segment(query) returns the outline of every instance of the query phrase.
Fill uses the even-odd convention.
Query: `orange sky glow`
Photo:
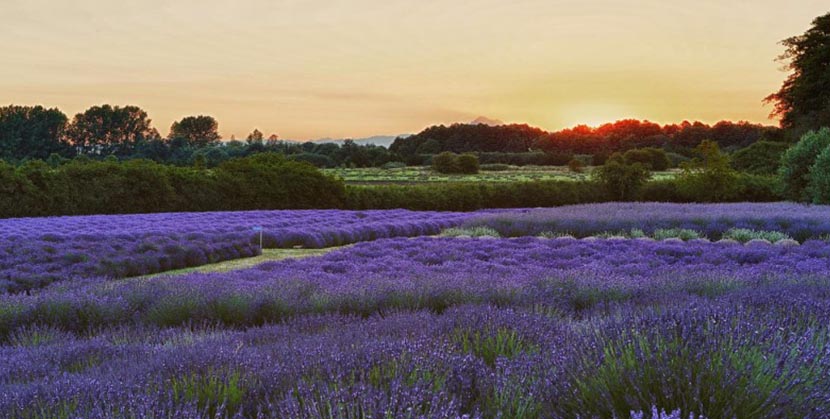
[[[660,122],[740,120],[774,124],[761,100],[779,87],[786,75],[774,60],[782,51],[779,40],[805,32],[813,18],[830,10],[826,0],[773,0],[625,1],[515,0],[511,1],[361,0],[327,1],[298,0],[102,1],[0,0],[0,103],[58,107],[70,116],[95,104],[138,105],[147,111],[161,133],[166,134],[172,122],[186,115],[209,114],[218,119],[222,135],[242,137],[255,128],[290,139],[341,138],[416,132],[429,125],[471,120],[480,115],[554,130],[581,123],[594,125],[627,117]]]

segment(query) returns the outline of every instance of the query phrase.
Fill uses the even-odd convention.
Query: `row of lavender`
[[[484,240],[422,238],[385,240],[363,243],[316,258],[273,262],[243,271],[103,283],[96,280],[69,280],[34,295],[0,295],[0,411],[13,418],[54,417],[308,418],[331,417],[454,418],[458,417],[569,418],[651,416],[652,409],[674,411],[673,417],[821,418],[830,415],[830,287],[830,244],[818,240],[791,247],[614,240],[592,241],[529,238]]]
[[[251,242],[250,237],[237,234],[217,234],[209,236],[195,233],[185,234],[141,234],[134,233],[111,235],[80,235],[76,236],[48,235],[33,239],[15,235],[0,239],[0,293],[16,293],[40,288],[55,282],[76,278],[102,277],[107,278],[119,278],[137,276],[202,265],[227,260],[248,257],[260,254],[260,248]]]
[[[110,282],[95,278],[66,281],[33,295],[0,295],[0,340],[18,328],[35,324],[46,324],[78,332],[91,328],[138,322],[146,325],[165,326],[204,321],[246,326],[281,320],[294,315],[333,312],[366,315],[389,309],[430,309],[438,312],[450,305],[468,303],[521,304],[552,304],[575,315],[583,308],[606,303],[605,297],[641,299],[646,305],[665,295],[672,299],[677,292],[717,292],[718,287],[741,287],[788,277],[823,277],[830,269],[830,245],[822,241],[809,241],[800,246],[741,246],[713,243],[683,243],[630,240],[588,241],[564,238],[550,240],[529,238],[472,241],[460,239],[419,238],[411,239],[389,239],[363,243],[316,258],[263,263],[253,268],[222,273],[184,275]]]
[[[470,214],[401,211],[356,211],[308,210],[153,214],[135,215],[28,218],[0,220],[0,293],[26,291],[42,287],[56,281],[77,277],[104,277],[117,278],[130,277],[256,255],[260,253],[258,233],[253,229],[262,230],[262,247],[273,248],[300,246],[308,248],[321,248],[389,237],[435,234],[446,228],[458,224]]]
[[[613,234],[628,235],[633,229],[651,236],[656,230],[681,229],[690,230],[716,241],[729,231],[741,229],[783,233],[796,240],[803,241],[830,237],[830,206],[811,206],[787,203],[715,204],[627,203],[603,203],[485,214],[473,216],[463,223],[465,227],[489,227],[506,237],[548,234],[568,234],[577,237],[586,237],[601,234]]]
[[[230,233],[247,235],[258,242],[254,229],[263,230],[264,248],[283,248],[297,246],[308,248],[322,248],[388,237],[436,234],[442,229],[459,224],[472,214],[465,213],[395,210],[344,211],[340,210],[280,210],[276,211],[249,211],[120,215],[104,215],[6,219],[0,220],[0,237],[17,236],[32,238],[47,236],[92,237],[109,236],[113,234],[181,234],[196,233],[209,236]]]
[[[152,214],[134,215],[0,219],[0,292],[18,292],[31,290],[66,278],[98,276],[119,278],[153,273],[258,254],[259,237],[254,228],[262,232],[263,248],[295,247],[320,248],[388,237],[429,235],[464,222],[470,226],[488,226],[507,236],[548,233],[568,233],[580,236],[637,229],[650,233],[662,228],[690,228],[714,239],[735,228],[752,228],[784,232],[802,241],[830,234],[830,210],[824,207],[805,207],[791,204],[682,205],[666,204],[603,204],[552,209],[478,213],[413,212],[404,210],[364,211],[311,210]]]

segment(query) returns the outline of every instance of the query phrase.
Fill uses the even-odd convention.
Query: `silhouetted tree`
[[[830,12],[813,20],[812,25],[804,34],[785,39],[782,43],[786,49],[779,59],[786,62],[786,68],[792,72],[785,81],[779,91],[768,96],[765,101],[776,105],[771,116],[780,116],[782,128],[795,128],[798,133],[824,126],[830,126]]]
[[[71,155],[71,149],[63,138],[63,134],[67,121],[66,115],[56,108],[48,109],[38,106],[11,106],[0,107],[0,159],[11,161],[27,159],[45,159],[54,153],[65,156]]]
[[[200,115],[198,116],[189,116],[184,118],[180,121],[175,122],[171,125],[169,139],[180,138],[184,139],[189,146],[198,148],[208,146],[217,143],[221,138],[218,132],[218,122],[211,116]]]
[[[249,145],[254,143],[258,143],[262,144],[264,140],[264,136],[262,132],[257,129],[255,129],[246,137],[246,141]]]
[[[136,106],[129,105],[123,107],[106,105],[94,106],[82,113],[76,114],[67,130],[67,136],[70,142],[80,154],[88,154],[127,156],[134,152],[136,145],[140,142],[159,138],[158,132],[153,128],[146,112]]]

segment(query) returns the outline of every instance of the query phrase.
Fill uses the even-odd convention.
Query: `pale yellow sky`
[[[268,134],[276,131],[282,138],[354,137],[415,132],[431,124],[470,120],[481,114],[508,122],[524,122],[552,130],[580,123],[593,124],[632,116],[664,123],[695,119],[711,122],[723,119],[776,123],[766,118],[771,108],[760,101],[778,88],[786,75],[773,59],[781,52],[780,39],[805,32],[813,18],[830,11],[827,0],[701,0],[697,1],[651,0],[511,0],[445,1],[423,0],[359,0],[337,1],[269,0],[104,1],[0,0],[0,103],[55,105],[71,116],[95,104],[137,105],[147,110],[161,134],[166,134],[172,121],[188,115],[208,114],[218,118],[222,135],[243,137],[255,127]]]

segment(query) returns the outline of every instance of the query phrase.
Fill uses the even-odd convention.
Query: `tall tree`
[[[786,48],[779,60],[786,62],[786,68],[792,72],[785,81],[779,91],[768,96],[765,101],[775,106],[771,116],[780,116],[782,128],[795,128],[797,134],[825,126],[830,126],[830,12],[813,20],[812,25],[804,34],[785,39],[782,43]]]
[[[72,144],[81,154],[93,154],[126,156],[132,154],[139,143],[159,139],[159,133],[153,128],[146,112],[137,106],[128,105],[123,107],[105,104],[100,106],[93,106],[82,113],[76,114],[67,130],[67,136]]]
[[[255,129],[247,135],[246,141],[248,148],[248,153],[256,153],[265,151],[264,134],[257,129]]]
[[[262,144],[264,140],[264,134],[260,131],[258,129],[254,129],[251,133],[249,133],[245,141],[249,144],[258,143]]]
[[[218,132],[218,122],[211,116],[200,115],[198,116],[189,116],[184,118],[180,121],[175,122],[171,125],[169,139],[180,138],[186,140],[188,145],[199,148],[211,145],[217,143],[221,138]]]
[[[56,108],[48,109],[41,106],[22,106],[8,105],[0,108],[0,159],[15,161],[26,159],[45,159],[54,153],[62,155],[71,155],[71,149],[65,141],[63,135],[67,121],[66,115]]]

